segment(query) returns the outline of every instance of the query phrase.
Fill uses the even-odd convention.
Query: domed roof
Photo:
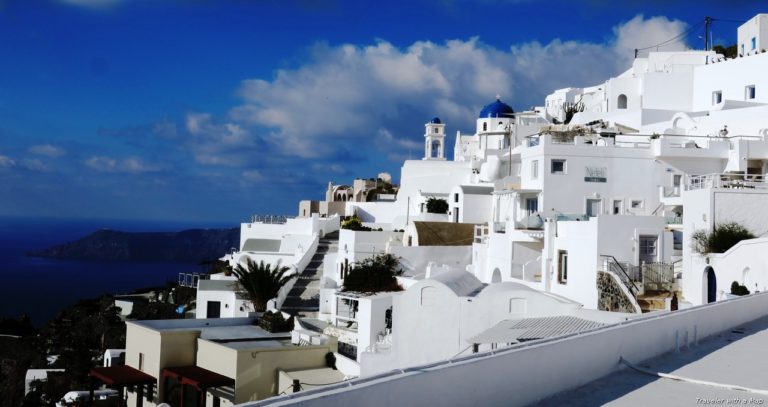
[[[435,124],[440,124],[442,123],[439,117],[435,117],[431,119],[430,123]]]
[[[497,98],[495,101],[485,106],[481,111],[478,118],[487,118],[491,117],[496,118],[500,117],[503,118],[509,118],[514,114],[514,110],[508,105]]]

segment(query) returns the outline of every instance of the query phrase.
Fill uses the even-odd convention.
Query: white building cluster
[[[349,186],[329,184],[325,201],[302,201],[298,218],[280,224],[244,223],[240,247],[224,258],[235,266],[247,258],[291,264],[296,273],[317,281],[309,305],[282,310],[302,312],[314,331],[298,324],[294,336],[304,332],[333,353],[336,367],[346,379],[441,361],[534,340],[581,332],[638,317],[643,312],[665,312],[730,299],[733,282],[754,293],[768,290],[768,238],[760,237],[768,231],[768,181],[768,52],[768,15],[759,14],[738,29],[739,57],[729,59],[712,51],[653,52],[635,60],[627,71],[589,87],[557,89],[532,111],[516,112],[498,97],[479,112],[473,134],[457,133],[451,142],[446,123],[436,116],[424,125],[424,158],[404,162],[397,187],[387,173]],[[368,293],[345,291],[345,277],[361,260],[386,253],[398,258],[403,272],[397,279],[403,291]],[[230,278],[217,277],[199,282],[197,317],[226,316],[247,316],[250,312]],[[706,234],[727,223],[738,223],[758,237],[741,241],[723,253],[694,251],[693,236]],[[340,217],[357,217],[368,230],[339,229]],[[217,360],[206,365],[238,382]],[[293,285],[271,303],[280,309]],[[137,368],[132,351],[128,348],[126,363]],[[433,202],[443,200],[445,211],[433,209]],[[453,141],[453,157],[449,160],[446,145]]]

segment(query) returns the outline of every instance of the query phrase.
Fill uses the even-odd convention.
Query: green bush
[[[448,212],[449,206],[446,200],[442,199],[434,198],[434,197],[428,199],[426,204],[427,208],[427,212],[432,213],[440,214],[444,214]]]
[[[731,285],[731,294],[741,296],[750,294],[750,292],[745,286],[741,285],[736,281],[733,281]]]
[[[363,226],[361,221],[357,216],[352,216],[342,222],[341,227],[343,229],[358,231],[371,231],[370,227]]]
[[[751,239],[757,237],[743,226],[734,222],[714,225],[712,231],[700,230],[693,233],[692,238],[692,249],[696,252],[704,254],[711,253],[724,253],[742,240]]]
[[[390,254],[381,254],[361,261],[354,264],[344,280],[342,291],[347,291],[372,294],[379,292],[383,292],[402,291],[403,289],[398,283],[396,277],[403,273],[398,258]]]

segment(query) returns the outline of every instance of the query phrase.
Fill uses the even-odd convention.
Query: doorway
[[[711,303],[716,301],[716,297],[717,285],[715,272],[711,266],[707,266],[705,269],[706,285],[706,291],[707,303]]]
[[[658,237],[650,235],[641,235],[639,238],[639,258],[640,264],[655,263],[658,257],[657,249]]]
[[[208,301],[207,304],[206,318],[220,318],[221,302],[219,301]]]
[[[586,213],[587,217],[594,217],[598,216],[601,212],[602,200],[600,199],[587,199],[586,209]]]

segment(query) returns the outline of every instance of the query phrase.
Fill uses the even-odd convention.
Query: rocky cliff
[[[168,261],[197,262],[219,258],[228,252],[232,247],[239,247],[239,228],[231,229],[194,229],[177,232],[153,232],[149,233],[125,232],[113,230],[100,230],[78,240],[55,246],[38,252],[30,253],[31,256],[61,259],[130,261]]]

